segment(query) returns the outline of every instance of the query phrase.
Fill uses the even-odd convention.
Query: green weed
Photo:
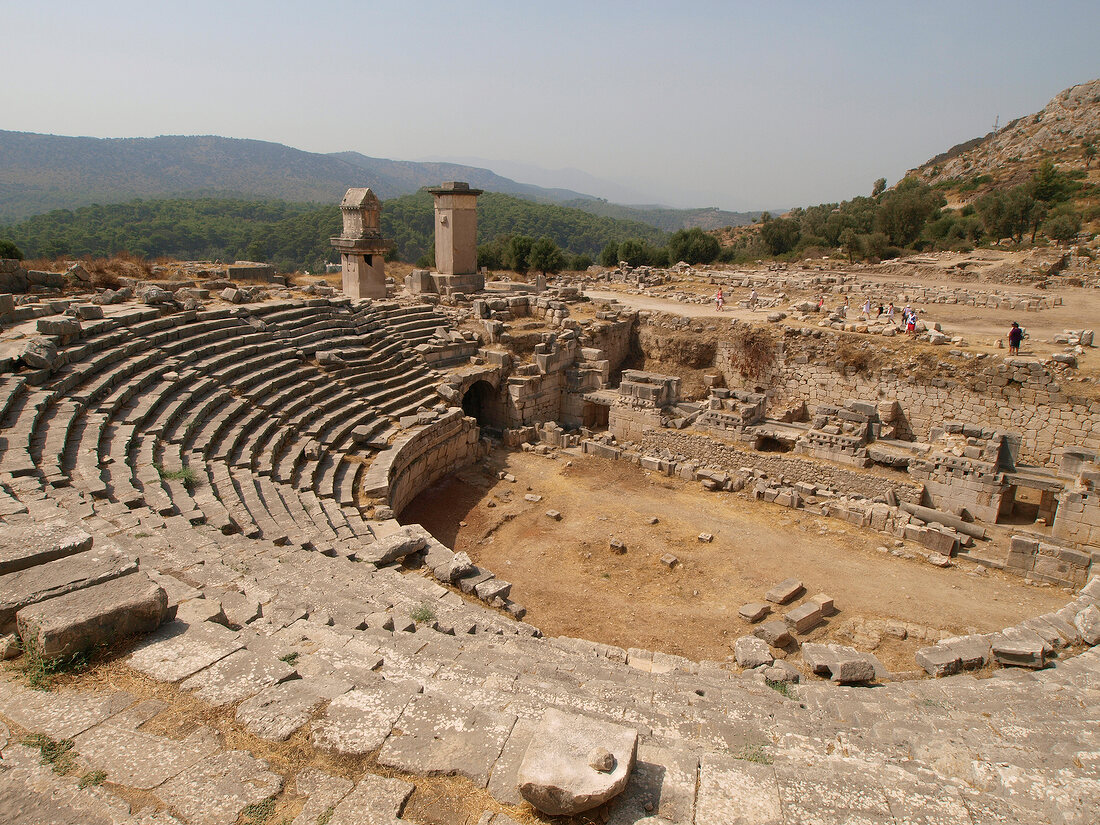
[[[55,774],[67,775],[74,768],[74,762],[70,752],[74,745],[73,740],[55,740],[44,734],[33,734],[23,739],[22,744],[29,747],[39,748],[42,765],[50,765]]]

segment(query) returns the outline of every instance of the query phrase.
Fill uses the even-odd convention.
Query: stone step
[[[93,537],[83,530],[64,522],[42,523],[24,522],[17,525],[9,524],[0,534],[0,577],[87,551],[92,547]]]
[[[97,544],[87,551],[40,564],[34,567],[0,576],[0,633],[9,632],[14,627],[16,612],[24,607],[99,583],[134,573],[138,569],[137,560],[108,545]]]

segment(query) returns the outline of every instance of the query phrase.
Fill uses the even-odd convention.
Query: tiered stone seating
[[[102,325],[71,348],[71,363],[37,384],[0,378],[0,518],[6,532],[63,518],[78,523],[95,545],[41,561],[33,577],[10,565],[19,554],[6,545],[0,561],[0,602],[22,580],[61,600],[60,588],[94,589],[137,577],[131,562],[137,556],[178,617],[137,645],[127,665],[233,714],[244,729],[261,738],[283,740],[310,723],[309,746],[415,776],[427,772],[463,775],[504,803],[517,803],[516,769],[542,712],[552,708],[631,727],[640,733],[639,761],[626,792],[601,818],[616,825],[644,820],[692,823],[734,822],[746,810],[763,821],[1085,822],[1100,800],[1094,778],[1100,654],[1058,657],[1045,673],[1003,671],[979,681],[965,675],[858,690],[817,683],[773,691],[760,675],[641,650],[625,650],[573,639],[540,639],[535,628],[469,601],[436,581],[365,560],[399,525],[363,519],[355,500],[373,454],[350,449],[395,425],[393,415],[426,405],[431,374],[392,335],[434,331],[432,312],[322,301],[163,316],[141,308]],[[121,701],[72,734],[75,753],[127,789],[126,759],[145,758],[164,743],[132,721],[112,721],[128,704]],[[180,768],[134,797],[171,807],[184,822],[204,821],[220,798]],[[38,733],[58,717],[0,679],[0,714]],[[426,539],[425,566],[444,582],[454,555]],[[215,774],[229,757],[215,737],[198,737]],[[264,763],[261,800],[290,779]],[[1100,582],[1083,591],[1076,604],[1100,602]],[[187,467],[201,479],[192,486],[166,472]],[[341,351],[342,363],[313,364],[317,353]],[[246,803],[218,810],[223,821],[236,821]],[[94,697],[61,697],[96,707]],[[151,703],[132,713],[154,715]]]

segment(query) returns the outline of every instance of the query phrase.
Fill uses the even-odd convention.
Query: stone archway
[[[477,380],[467,388],[463,395],[461,404],[464,414],[475,419],[480,427],[500,430],[503,424],[495,389],[487,380]]]

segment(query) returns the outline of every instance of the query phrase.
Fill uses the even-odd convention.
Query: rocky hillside
[[[1050,159],[1063,169],[1085,169],[1087,159],[1085,145],[1090,143],[1094,146],[1100,145],[1100,79],[1070,87],[1058,94],[1039,112],[1012,121],[995,132],[960,144],[906,174],[930,183],[957,189],[963,200],[969,200],[989,188],[1015,185],[1023,182],[1045,160]],[[1100,176],[1100,162],[1094,158],[1089,165],[1090,177]]]

